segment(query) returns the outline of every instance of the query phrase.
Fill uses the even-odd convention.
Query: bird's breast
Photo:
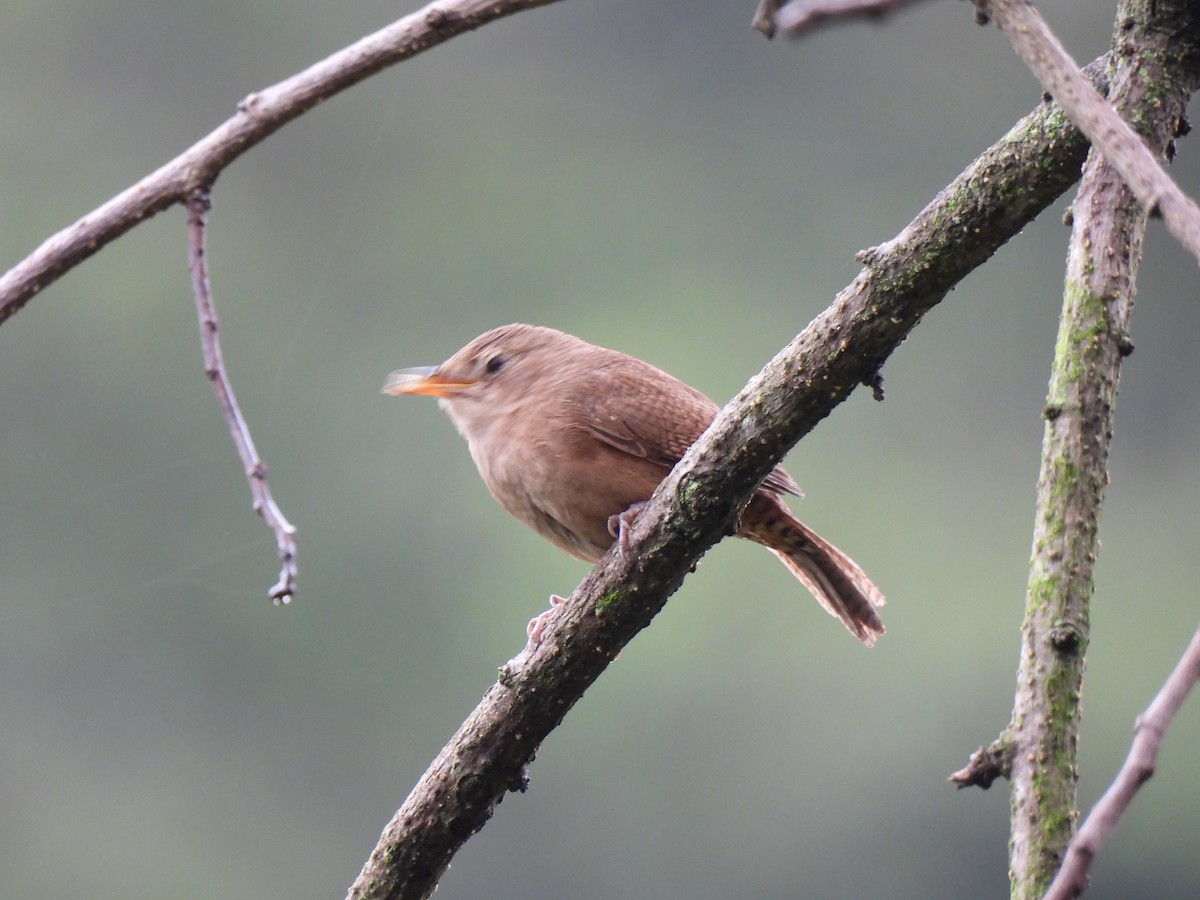
[[[666,472],[662,467],[604,444],[585,432],[545,416],[533,433],[506,434],[506,428],[492,429],[483,434],[467,435],[473,460],[493,497],[512,515],[565,552],[594,563],[613,544],[607,521],[637,502],[648,498]]]

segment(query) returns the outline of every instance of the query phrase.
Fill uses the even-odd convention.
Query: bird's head
[[[435,396],[468,440],[481,435],[496,421],[512,414],[527,403],[535,389],[540,391],[561,377],[574,349],[588,346],[578,338],[550,328],[520,324],[510,324],[493,329],[477,337],[438,366],[400,369],[387,376],[382,392],[391,396],[424,395]]]

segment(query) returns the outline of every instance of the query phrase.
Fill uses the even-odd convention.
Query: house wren
[[[437,367],[393,371],[382,390],[389,395],[434,395],[467,441],[472,458],[492,495],[509,513],[565,552],[591,563],[598,561],[677,461],[711,423],[719,409],[711,399],[649,363],[549,328],[514,323],[481,334]],[[782,501],[782,494],[800,494],[798,484],[779,466],[767,476],[744,511],[735,534],[768,547],[828,611],[869,647],[885,629],[874,608],[885,602],[881,592],[849,557],[794,518]],[[547,613],[530,622],[530,639],[537,644]]]

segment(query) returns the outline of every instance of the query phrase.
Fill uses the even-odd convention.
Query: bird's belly
[[[493,496],[509,513],[566,553],[588,562],[596,562],[609,548],[615,539],[608,529],[609,518],[623,512],[632,504],[648,498],[663,475],[660,469],[638,471],[635,478],[627,472],[615,480],[606,476],[613,471],[579,455],[543,446],[538,453],[495,451],[474,456],[480,473]]]

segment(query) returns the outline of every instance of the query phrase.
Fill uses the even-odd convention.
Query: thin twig
[[[878,19],[904,6],[910,5],[917,0],[793,0],[778,11],[774,18],[774,25],[792,37],[797,37],[822,25],[853,18],[865,18]]]
[[[1155,216],[1161,216],[1168,230],[1195,257],[1200,261],[1200,207],[1180,189],[1157,161],[1144,142],[1133,129],[1094,88],[1055,37],[1030,0],[973,0],[982,16],[993,20],[1018,54],[1054,99],[1087,137],[1104,155],[1129,186],[1140,203]]]
[[[270,590],[269,596],[275,604],[287,604],[294,595],[297,575],[296,560],[295,529],[282,514],[272,496],[266,481],[267,468],[257,453],[247,425],[240,410],[224,365],[218,335],[218,322],[212,299],[206,260],[205,241],[207,214],[212,204],[208,190],[200,189],[192,193],[187,200],[187,221],[189,241],[189,266],[198,317],[205,372],[213,386],[249,482],[254,510],[262,517],[275,536],[282,567],[279,580]]]
[[[47,240],[0,278],[0,325],[22,308],[30,299],[116,238],[152,216],[213,185],[219,173],[245,152],[312,107],[386,68],[494,20],[557,0],[436,0],[427,6],[360,40],[278,84],[249,95],[239,105],[238,112],[183,153]]]
[[[1081,894],[1088,886],[1090,869],[1098,852],[1139,789],[1154,773],[1161,744],[1170,725],[1192,689],[1200,678],[1200,630],[1198,630],[1174,669],[1147,709],[1136,721],[1134,739],[1129,753],[1113,783],[1096,804],[1068,848],[1063,864],[1045,896],[1045,900],[1068,900]]]

